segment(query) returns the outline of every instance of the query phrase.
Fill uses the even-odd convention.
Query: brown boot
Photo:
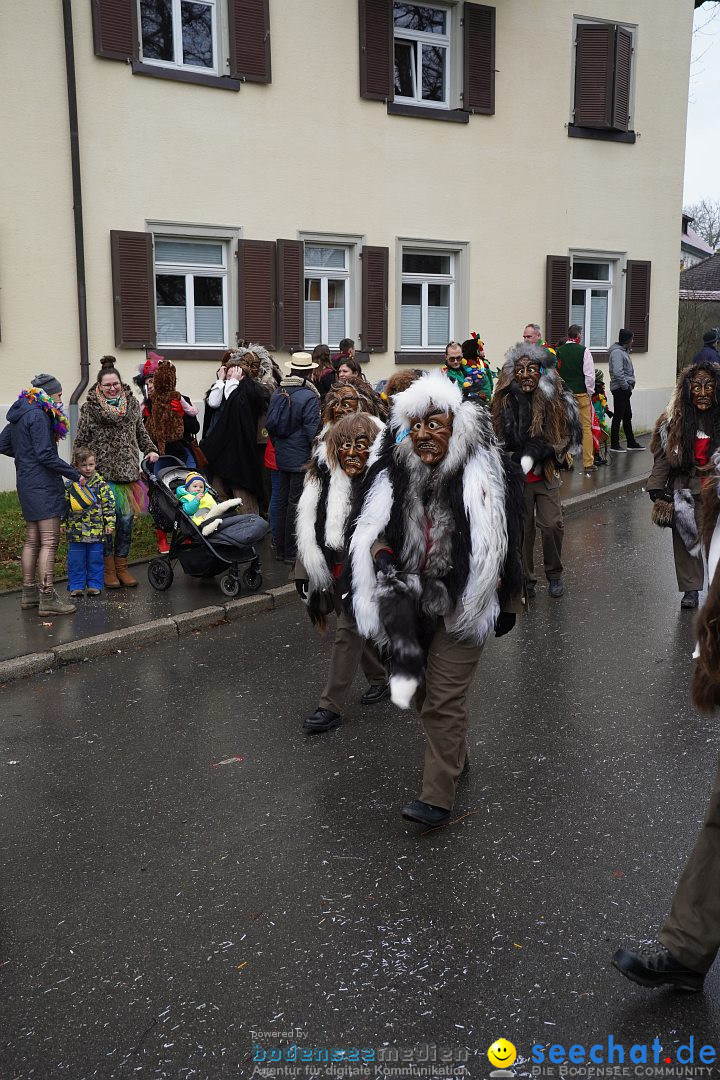
[[[138,583],[137,581],[128,570],[128,562],[127,557],[122,557],[115,556],[115,568],[117,576],[121,585],[127,587],[137,587]]]
[[[116,571],[116,561],[113,555],[104,557],[104,587],[110,589],[117,589],[122,587]]]

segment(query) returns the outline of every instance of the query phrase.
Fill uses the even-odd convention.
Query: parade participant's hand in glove
[[[668,502],[672,502],[673,498],[672,493],[665,489],[648,489],[648,494],[654,504],[659,499]]]
[[[516,621],[516,617],[515,613],[505,611],[501,611],[495,623],[495,636],[499,638],[510,632],[514,628]]]
[[[554,450],[552,446],[540,438],[533,438],[528,441],[523,450],[520,463],[525,474],[529,473],[534,466],[554,456]]]

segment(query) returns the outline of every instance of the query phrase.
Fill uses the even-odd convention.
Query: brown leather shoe
[[[127,587],[137,587],[138,582],[128,570],[128,561],[127,557],[121,557],[115,556],[115,567],[118,580],[121,585]]]
[[[105,556],[104,561],[104,586],[108,589],[117,589],[121,587],[121,583],[117,576],[115,560],[115,556]]]

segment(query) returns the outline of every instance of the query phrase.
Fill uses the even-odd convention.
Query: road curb
[[[252,617],[261,612],[282,608],[296,602],[296,590],[293,582],[266,591],[230,600],[226,603],[180,613],[176,615],[114,630],[104,634],[59,645],[48,651],[27,654],[0,662],[0,686],[21,678],[58,669],[73,663],[114,654],[123,649],[174,637]],[[629,491],[641,488],[645,482],[645,477],[634,477],[612,483],[601,489],[580,493],[562,501],[564,516],[572,516],[599,505]]]

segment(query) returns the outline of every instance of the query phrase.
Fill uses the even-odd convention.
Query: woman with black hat
[[[62,476],[82,484],[86,481],[79,470],[59,457],[56,443],[67,435],[69,424],[62,408],[62,389],[59,380],[51,375],[43,373],[34,378],[30,387],[22,391],[8,411],[6,428],[0,433],[0,452],[15,459],[17,490],[26,529],[26,538],[22,554],[23,583],[21,605],[23,609],[37,608],[40,616],[67,614],[76,611],[75,605],[60,598],[54,588],[54,565],[60,538],[60,522],[66,511],[65,491]]]

